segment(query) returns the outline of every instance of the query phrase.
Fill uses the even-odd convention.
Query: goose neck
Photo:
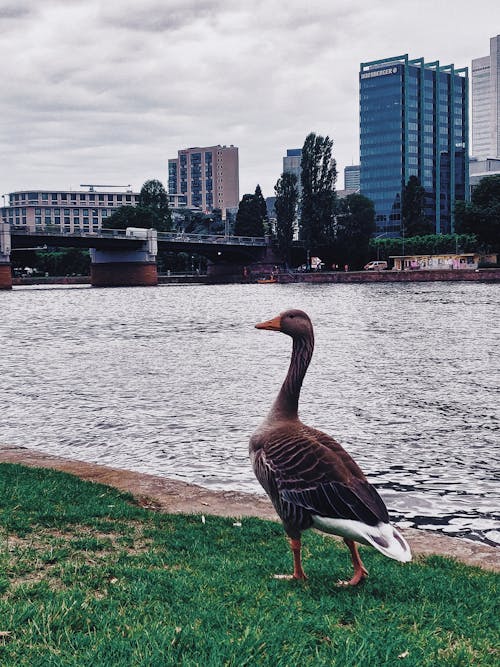
[[[303,381],[312,356],[314,344],[314,340],[312,336],[309,337],[297,337],[293,339],[293,346],[290,364],[287,375],[284,381],[273,407],[273,413],[286,418],[296,418],[298,414],[298,405],[300,393]]]

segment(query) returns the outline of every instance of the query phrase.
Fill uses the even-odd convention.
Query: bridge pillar
[[[90,249],[91,263],[91,285],[95,287],[142,286],[157,286],[158,280],[156,257],[157,253],[157,230],[144,230],[146,238],[141,247],[135,250],[102,250]]]
[[[0,223],[0,289],[12,289],[12,275],[10,258],[11,246],[11,242],[10,225],[7,223]]]

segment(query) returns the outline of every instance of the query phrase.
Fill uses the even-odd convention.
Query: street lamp
[[[376,240],[384,237],[391,233],[389,232],[385,232],[375,236],[373,240]],[[380,245],[378,243],[377,245],[377,260],[379,260],[380,249]]]

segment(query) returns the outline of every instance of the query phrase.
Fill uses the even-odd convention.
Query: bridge
[[[168,232],[158,232],[153,229],[129,228],[122,230],[102,229],[96,232],[66,232],[58,229],[38,231],[12,227],[5,223],[0,223],[0,289],[8,289],[12,287],[10,260],[10,251],[25,248],[66,247],[89,248],[91,257],[91,285],[97,286],[157,285],[158,281],[156,262],[158,250],[162,250],[200,254],[208,259],[208,275],[212,282],[230,282],[257,274],[269,272],[280,260],[273,251],[269,238]]]

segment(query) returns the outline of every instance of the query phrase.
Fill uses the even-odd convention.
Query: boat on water
[[[257,279],[257,283],[260,284],[269,284],[276,283],[278,282],[275,276],[270,276],[269,278],[265,278]]]

